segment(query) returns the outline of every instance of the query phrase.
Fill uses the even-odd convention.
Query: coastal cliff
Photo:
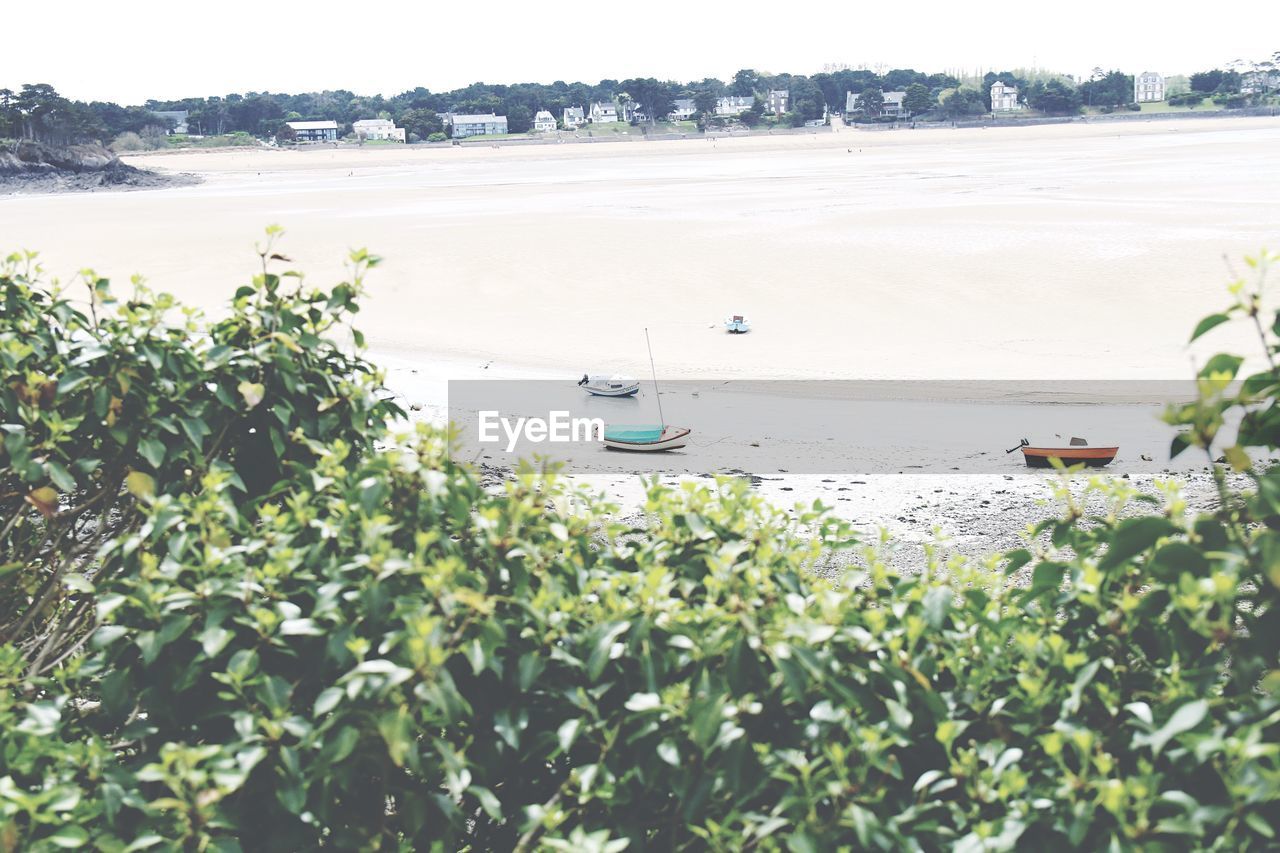
[[[59,147],[24,140],[20,141],[0,141],[0,193],[86,191],[102,189],[155,188],[196,183],[195,176],[162,174],[141,169],[123,163],[110,151],[100,145],[88,144]]]

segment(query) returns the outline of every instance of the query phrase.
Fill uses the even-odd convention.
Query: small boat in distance
[[[1083,463],[1090,467],[1102,467],[1113,461],[1119,450],[1119,446],[1089,446],[1085,439],[1072,437],[1067,446],[1034,446],[1024,437],[1018,446],[1007,451],[1021,450],[1027,467],[1052,468],[1052,459],[1059,459],[1065,467]]]
[[[625,397],[633,395],[639,391],[640,385],[639,380],[615,374],[611,376],[584,374],[577,384],[589,393],[596,396],[617,397]]]
[[[732,315],[727,317],[724,324],[727,332],[734,334],[742,334],[750,331],[750,323],[744,315]]]
[[[651,452],[677,449],[686,446],[691,430],[687,428],[663,425],[621,425],[604,427],[603,442],[608,449],[636,452]]]

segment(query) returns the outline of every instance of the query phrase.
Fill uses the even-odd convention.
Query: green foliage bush
[[[75,649],[93,621],[92,604],[84,571],[95,563],[97,548],[140,523],[139,498],[191,490],[210,469],[223,472],[237,504],[265,495],[294,463],[307,463],[315,454],[307,441],[340,439],[362,453],[371,449],[376,425],[399,410],[379,398],[374,370],[325,337],[355,311],[363,273],[377,259],[357,252],[353,281],[325,291],[304,287],[300,275],[271,273],[274,233],[260,251],[264,269],[251,286],[239,288],[226,318],[210,322],[136,280],[129,300],[117,300],[107,281],[87,270],[81,273],[86,309],[77,308],[64,288],[43,289],[33,255],[12,255],[0,267],[0,435],[0,566],[0,640],[19,645],[37,670]]]
[[[130,457],[156,488],[108,492],[127,515],[66,593],[68,607],[90,602],[94,633],[82,652],[44,669],[14,644],[0,649],[0,844],[9,847],[335,849],[782,849],[1248,848],[1272,845],[1280,818],[1277,591],[1280,586],[1280,473],[1258,472],[1250,494],[1223,493],[1219,509],[1192,517],[1174,494],[1162,506],[1122,485],[1089,484],[1109,497],[1107,514],[1089,518],[1064,487],[1065,515],[1043,525],[1029,548],[977,562],[932,558],[914,574],[896,573],[818,505],[793,519],[759,500],[742,481],[649,490],[642,530],[614,521],[613,509],[530,466],[495,494],[449,459],[447,437],[431,429],[386,436],[372,368],[334,343],[358,289],[285,297],[266,272],[232,307],[233,343],[216,344],[147,310],[115,321],[121,357],[158,338],[180,370],[167,404],[222,412],[230,435],[248,418],[284,406],[290,419],[269,489],[245,489],[230,449],[203,465],[185,433],[154,429],[169,410],[115,421],[135,446],[145,433],[165,445],[161,465]],[[1178,447],[1214,448],[1230,412],[1248,407],[1242,442],[1275,449],[1280,430],[1275,367],[1232,387],[1240,360],[1219,355],[1200,372],[1204,400],[1168,414],[1187,430]],[[25,334],[73,343],[28,274],[5,275],[4,353]],[[42,372],[59,385],[32,422],[16,390],[1,399],[10,437],[74,418],[88,403],[60,386],[74,359]],[[863,567],[833,585],[813,572],[816,564],[855,548]],[[255,377],[314,354],[305,391]],[[1197,336],[1233,315],[1260,316],[1255,292],[1241,283],[1234,307],[1201,323]],[[45,488],[34,467],[3,456],[5,481]],[[234,347],[229,365],[209,367],[209,386],[180,378],[210,362],[218,346]],[[87,458],[108,427],[59,446]],[[317,410],[336,397],[349,412],[330,422]],[[1240,470],[1252,471],[1240,445],[1224,451]],[[57,571],[20,559],[16,575]],[[53,524],[32,508],[17,526]],[[4,362],[6,387],[25,376]],[[1151,514],[1121,512],[1145,499]],[[160,379],[132,379],[160,394]],[[263,318],[289,314],[289,329]]]

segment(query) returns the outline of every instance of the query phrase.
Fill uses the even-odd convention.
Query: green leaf
[[[568,751],[576,740],[581,729],[582,720],[575,718],[565,722],[557,729],[557,740],[561,751]]]
[[[162,442],[154,438],[144,438],[139,441],[138,448],[140,454],[153,468],[157,469],[163,464],[166,453],[166,447]]]
[[[1201,378],[1212,378],[1225,376],[1234,380],[1243,361],[1241,357],[1229,354],[1219,353],[1210,358],[1198,374]]]
[[[1099,568],[1105,570],[1120,565],[1155,545],[1160,539],[1176,534],[1179,529],[1166,518],[1155,516],[1147,516],[1122,521],[1111,536],[1107,553],[1099,562]]]
[[[46,468],[50,478],[56,486],[64,492],[74,492],[77,488],[77,484],[75,479],[65,467],[59,462],[55,460],[49,460],[46,464]]]
[[[1135,747],[1141,743],[1148,743],[1155,754],[1159,754],[1171,739],[1178,735],[1189,731],[1199,725],[1207,715],[1209,708],[1208,702],[1204,700],[1195,700],[1179,707],[1159,730],[1149,735],[1140,735],[1135,738]]]
[[[923,605],[925,619],[930,628],[937,630],[941,628],[953,603],[954,594],[950,587],[943,586],[930,588],[924,596]]]
[[[251,383],[246,380],[240,382],[237,389],[247,405],[249,409],[253,409],[261,403],[265,395],[265,386],[261,383]]]
[[[78,825],[67,824],[58,828],[48,839],[55,847],[67,849],[79,848],[89,841],[89,835],[87,831]]]
[[[1193,342],[1206,333],[1221,324],[1230,321],[1230,316],[1220,313],[1216,313],[1208,316],[1201,320],[1195,328],[1190,338],[1189,342]]]
[[[344,691],[336,687],[330,687],[321,692],[314,703],[313,712],[315,716],[321,716],[326,714],[333,710],[340,702],[344,695]]]
[[[610,657],[615,639],[630,628],[630,622],[612,622],[601,626],[595,630],[599,635],[594,644],[587,663],[588,676],[593,681],[599,678]]]
[[[155,494],[155,481],[150,475],[140,471],[132,471],[126,477],[125,484],[128,492],[143,502],[149,502]]]

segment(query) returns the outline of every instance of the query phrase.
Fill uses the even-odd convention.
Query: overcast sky
[[[727,79],[739,68],[812,74],[829,65],[909,67],[928,72],[1042,68],[1085,76],[1094,67],[1186,73],[1240,59],[1261,60],[1280,49],[1280,1],[1250,0],[1181,9],[1177,4],[1087,0],[1071,3],[856,2],[852,0],[790,0],[768,3],[710,4],[689,0],[511,2],[507,0],[377,0],[373,2],[222,0],[212,3],[136,0],[116,5],[74,0],[57,4],[15,3],[4,11],[6,39],[0,54],[0,87],[47,81],[69,98],[126,102],[251,91],[301,92],[334,88],[391,95],[419,85],[441,92],[474,82],[548,82],[648,76],[685,81],[711,76]]]

